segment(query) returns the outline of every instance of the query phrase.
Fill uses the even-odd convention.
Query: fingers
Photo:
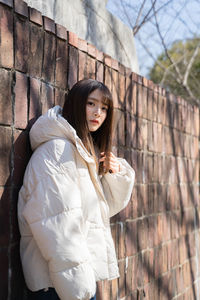
[[[117,159],[113,153],[111,151],[106,157],[105,152],[102,152],[100,153],[102,157],[99,160],[99,162],[103,162],[103,166],[108,169],[109,169],[110,174],[111,173],[115,173],[120,171],[120,165]],[[109,164],[108,166],[106,165]],[[108,157],[108,161],[107,159]]]

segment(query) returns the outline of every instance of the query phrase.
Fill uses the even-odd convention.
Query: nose
[[[97,116],[100,116],[101,112],[101,108],[99,107],[97,107],[94,113],[96,117]]]

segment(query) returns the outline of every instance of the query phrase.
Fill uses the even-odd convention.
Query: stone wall
[[[28,8],[26,4],[20,0],[0,0],[0,132],[1,136],[0,155],[0,300],[28,300],[19,257],[19,233],[17,221],[17,195],[23,179],[23,174],[31,153],[28,138],[28,132],[33,120],[55,104],[63,104],[65,94],[77,80],[87,77],[95,78],[106,83],[113,93],[115,109],[115,129],[114,150],[119,156],[124,157],[133,165],[136,171],[136,182],[131,201],[126,209],[111,219],[112,232],[116,247],[121,277],[112,281],[101,282],[98,286],[97,300],[136,299],[199,299],[200,260],[199,201],[198,189],[199,175],[198,145],[199,131],[199,110],[182,99],[175,97],[146,79],[139,76],[96,48],[46,17],[42,17],[38,11]]]
[[[106,0],[52,0],[24,0],[28,5],[40,11],[43,15],[52,19],[57,23],[65,27],[70,31],[76,33],[81,38],[96,46],[98,50],[108,54],[119,61],[126,66],[131,68],[134,72],[139,73],[139,69],[138,64],[133,33],[130,27],[126,25],[119,19],[110,13],[106,8]]]

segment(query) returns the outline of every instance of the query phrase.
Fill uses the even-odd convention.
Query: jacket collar
[[[81,140],[78,136],[74,128],[69,124],[67,120],[62,117],[62,108],[59,106],[55,106],[47,111],[47,113],[39,117],[32,127],[30,131],[30,140],[32,149],[34,150],[43,143],[48,141],[59,137],[62,138],[67,138],[70,142],[76,146],[77,150],[81,156],[87,163],[91,163],[95,164],[94,158],[88,151]]]

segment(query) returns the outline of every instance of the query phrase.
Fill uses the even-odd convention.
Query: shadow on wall
[[[25,131],[19,134],[14,143],[12,148],[7,149],[9,155],[7,155],[9,161],[6,161],[10,167],[10,174],[5,183],[5,187],[0,200],[0,235],[3,240],[1,238],[1,269],[0,273],[1,283],[1,300],[8,299],[17,299],[15,300],[23,299],[26,295],[26,291],[20,259],[19,248],[19,241],[20,237],[17,218],[17,203],[19,190],[22,184],[24,172],[29,159],[31,155],[31,149],[28,140],[28,134],[30,127],[28,126]],[[2,245],[6,245],[5,249]],[[2,253],[4,258],[2,258]]]
[[[190,285],[192,290],[187,294],[189,299],[198,299],[198,288],[194,283],[198,275],[199,255],[196,251],[199,247],[199,211],[198,189],[197,182],[199,165],[194,160],[194,149],[189,143],[185,142],[185,137],[175,129],[177,122],[182,122],[183,133],[188,130],[184,127],[188,124],[189,110],[186,112],[188,115],[180,115],[180,108],[174,96],[167,93],[165,97],[158,97],[149,90],[137,92],[136,102],[132,102],[135,82],[126,87],[125,100],[127,110],[125,114],[125,146],[134,149],[133,155],[127,154],[128,161],[136,166],[136,185],[132,201],[128,208],[118,215],[112,218],[112,222],[122,223],[127,219],[137,219],[133,222],[126,222],[124,251],[127,251],[125,256],[130,256],[127,266],[122,266],[125,274],[126,287],[125,289],[122,280],[119,286],[119,296],[126,289],[126,294],[132,294],[135,299],[171,299]],[[147,136],[143,135],[144,124],[142,124],[140,117],[157,122],[162,122],[170,127],[163,127],[164,143],[148,122]],[[125,254],[120,253],[122,245],[118,244],[118,258],[122,258]],[[165,99],[165,105],[161,111],[157,110]],[[167,153],[167,155],[157,155],[157,152]],[[120,241],[120,230],[116,239]],[[129,113],[134,111],[135,117]],[[162,119],[166,111],[165,120]],[[166,240],[169,244],[163,244]],[[146,149],[151,152],[146,153]]]

